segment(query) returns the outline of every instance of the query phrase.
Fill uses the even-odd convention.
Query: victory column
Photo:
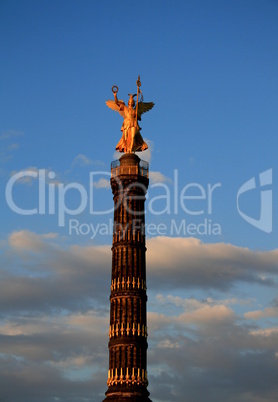
[[[109,352],[108,388],[104,402],[151,402],[147,388],[148,383],[147,372],[147,315],[146,311],[147,297],[146,293],[145,226],[145,214],[144,203],[149,181],[149,174],[148,163],[141,160],[134,152],[145,151],[148,147],[140,133],[141,128],[138,123],[143,113],[149,111],[154,106],[153,102],[143,102],[143,96],[140,88],[141,84],[139,75],[137,82],[137,94],[129,94],[128,106],[117,97],[118,89],[117,85],[111,88],[115,99],[106,101],[107,106],[121,114],[124,119],[121,129],[122,136],[116,147],[117,151],[124,153],[119,160],[112,162],[111,169],[111,185],[114,202],[114,218],[112,256],[112,267],[110,305]]]

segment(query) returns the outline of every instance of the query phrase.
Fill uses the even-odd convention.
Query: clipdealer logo
[[[53,182],[56,176],[54,172],[49,172],[43,169],[37,171],[27,170],[14,173],[7,183],[5,193],[7,204],[12,211],[21,215],[57,215],[57,222],[59,227],[65,227],[67,217],[80,215],[88,207],[90,215],[105,215],[113,213],[115,207],[105,210],[96,210],[94,202],[95,195],[94,191],[97,181],[97,177],[105,177],[110,178],[110,172],[90,172],[88,189],[81,184],[73,182],[68,184]],[[191,235],[214,234],[221,234],[221,225],[212,220],[214,198],[222,184],[218,183],[213,184],[209,183],[205,186],[198,183],[189,183],[181,188],[178,178],[178,170],[175,168],[170,187],[164,183],[150,183],[150,189],[159,189],[159,195],[147,197],[146,213],[156,216],[185,214],[187,217],[198,216],[206,218],[199,225],[184,219],[171,221],[171,230],[177,234]],[[258,184],[254,176],[239,187],[236,197],[236,205],[239,215],[249,224],[266,233],[271,233],[273,221],[272,204],[272,168],[259,174]],[[13,187],[18,183],[28,180],[38,180],[38,190],[37,205],[33,208],[21,208],[19,200],[14,199]],[[241,196],[260,188],[260,214],[259,219],[254,218],[241,210],[239,203]],[[76,192],[79,196],[80,202],[78,206],[72,209],[67,206],[66,200],[72,196],[72,192]],[[68,222],[75,231],[79,227],[84,228],[77,219]],[[165,226],[162,219],[160,224],[159,222],[157,235],[165,234]],[[254,198],[258,193],[254,193]],[[154,229],[150,225],[150,230]]]
[[[253,177],[244,183],[239,189],[237,193],[237,209],[239,214],[246,222],[262,231],[267,233],[271,233],[272,231],[273,214],[272,213],[272,191],[269,187],[272,183],[272,169],[269,169],[259,174],[259,182],[257,186],[255,177]],[[261,190],[260,191],[260,216],[258,220],[254,218],[241,211],[239,207],[239,198],[244,194],[248,192],[256,189],[258,186]]]
[[[103,180],[109,184],[110,173],[102,171],[90,172],[87,187],[79,183],[73,182],[67,184],[55,181],[56,174],[43,169],[34,171],[30,170],[21,171],[12,175],[7,184],[5,193],[8,206],[14,212],[20,215],[56,215],[58,227],[64,227],[68,223],[70,232],[78,234],[87,234],[91,232],[94,237],[96,232],[106,234],[111,225],[86,222],[82,223],[79,219],[67,219],[81,215],[84,211],[93,216],[101,216],[110,215],[121,205],[115,205],[108,208],[103,207],[103,203],[98,196],[99,181]],[[161,216],[161,220],[156,218],[157,224],[152,223],[148,224],[148,232],[160,235],[168,231],[181,235],[203,235],[212,234],[217,235],[221,234],[221,227],[219,223],[213,221],[214,202],[222,183],[208,183],[204,185],[196,182],[188,183],[183,187],[179,181],[178,169],[174,169],[173,177],[168,184],[164,182],[151,182],[146,197],[146,204],[145,213],[157,217]],[[28,206],[22,207],[22,202],[14,190],[17,184],[33,182],[35,180],[38,184],[37,194]],[[142,199],[142,195],[134,195],[133,189],[142,186],[141,182],[133,183],[124,188],[120,178],[117,177],[118,185],[125,197]],[[176,217],[171,222],[170,226],[164,224],[166,215]],[[129,210],[135,221],[139,211]],[[70,199],[80,200],[73,208]],[[192,222],[192,217],[196,217],[196,222]],[[190,219],[184,220],[185,216]]]

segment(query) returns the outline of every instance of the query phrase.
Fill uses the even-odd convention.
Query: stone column
[[[108,388],[104,402],[151,402],[149,398],[147,371],[147,320],[146,309],[147,297],[146,293],[145,230],[145,217],[144,202],[149,182],[148,175],[148,164],[140,160],[138,156],[132,153],[126,153],[117,161],[113,162],[111,168],[111,186],[114,197],[114,222],[112,256],[112,267],[110,305],[109,354]]]

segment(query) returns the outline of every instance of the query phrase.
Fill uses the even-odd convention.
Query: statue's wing
[[[113,100],[108,100],[105,102],[108,107],[117,112],[123,117],[125,117],[124,111],[123,108],[120,107],[125,105],[123,101],[119,100],[118,103],[118,104]]]
[[[152,109],[154,105],[154,103],[152,102],[139,102],[138,105],[138,120],[141,120],[141,115],[146,112]]]

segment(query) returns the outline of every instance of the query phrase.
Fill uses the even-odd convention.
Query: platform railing
[[[116,160],[111,163],[111,176],[112,178],[117,176],[124,175],[139,175],[144,177],[149,178],[149,166],[148,162],[141,160],[140,159],[139,165],[125,165],[121,166],[120,164],[120,160]]]

